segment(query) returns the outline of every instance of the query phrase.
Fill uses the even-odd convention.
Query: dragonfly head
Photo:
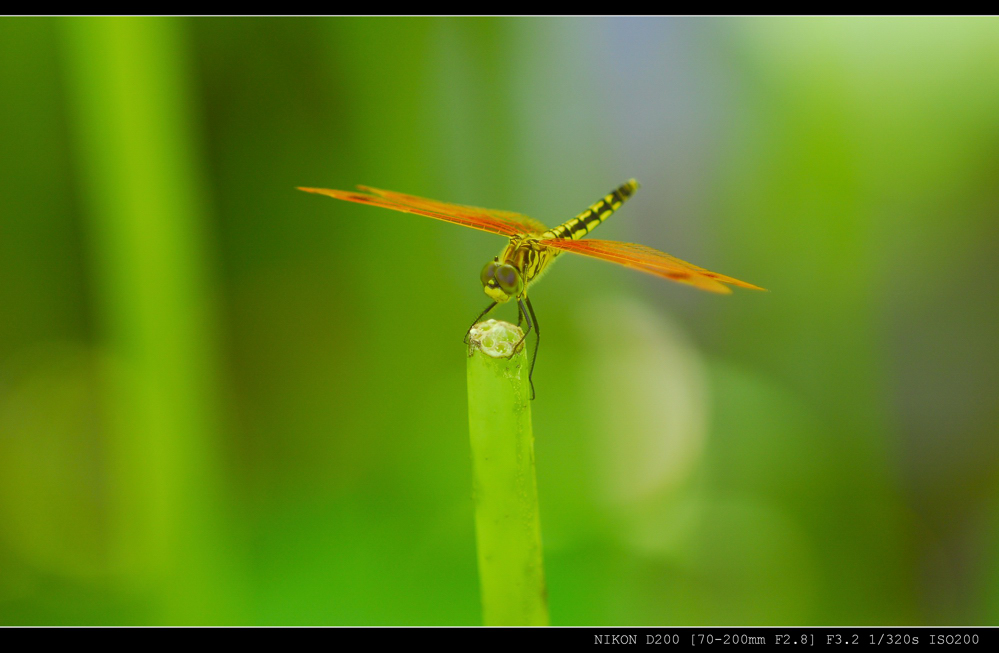
[[[524,287],[523,276],[514,266],[507,263],[500,263],[497,256],[482,269],[481,278],[485,294],[498,303],[502,303],[521,294]]]

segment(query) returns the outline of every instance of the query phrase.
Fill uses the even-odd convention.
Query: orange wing
[[[299,187],[303,191],[325,195],[338,199],[376,206],[429,217],[508,237],[523,235],[538,235],[546,231],[546,227],[536,220],[517,213],[452,204],[405,194],[359,186],[363,192],[359,192]]]
[[[651,274],[713,292],[722,293],[731,293],[731,289],[723,284],[728,284],[756,290],[766,290],[760,287],[695,266],[663,252],[641,245],[614,241],[590,239],[577,240],[553,239],[544,239],[538,242],[548,247],[616,263]]]

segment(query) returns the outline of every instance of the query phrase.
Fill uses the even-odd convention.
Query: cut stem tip
[[[494,358],[509,358],[523,349],[524,333],[520,327],[504,321],[490,319],[474,325],[469,331],[469,357],[477,349]]]

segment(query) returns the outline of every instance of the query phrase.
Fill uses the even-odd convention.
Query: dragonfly
[[[513,351],[517,351],[533,329],[536,340],[528,377],[534,399],[533,373],[540,344],[540,328],[528,292],[562,253],[567,252],[614,263],[706,291],[717,293],[731,293],[730,285],[759,291],[764,288],[693,265],[668,254],[643,245],[607,240],[584,238],[632,197],[640,184],[633,178],[618,187],[573,218],[550,229],[536,219],[518,213],[455,204],[359,185],[359,192],[303,187],[298,190],[348,201],[424,216],[507,237],[509,241],[503,250],[483,267],[480,277],[484,292],[492,302],[473,322],[472,327],[498,305],[514,301],[518,308],[518,327],[525,320],[528,326]]]

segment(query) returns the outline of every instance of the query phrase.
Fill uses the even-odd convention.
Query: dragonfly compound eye
[[[481,273],[480,277],[481,281],[484,286],[488,285],[490,281],[494,279],[495,272],[497,265],[495,261],[491,261],[485,265]]]
[[[495,271],[495,277],[501,289],[511,295],[518,294],[521,288],[521,279],[520,275],[514,267],[508,264],[504,264],[497,267]]]

